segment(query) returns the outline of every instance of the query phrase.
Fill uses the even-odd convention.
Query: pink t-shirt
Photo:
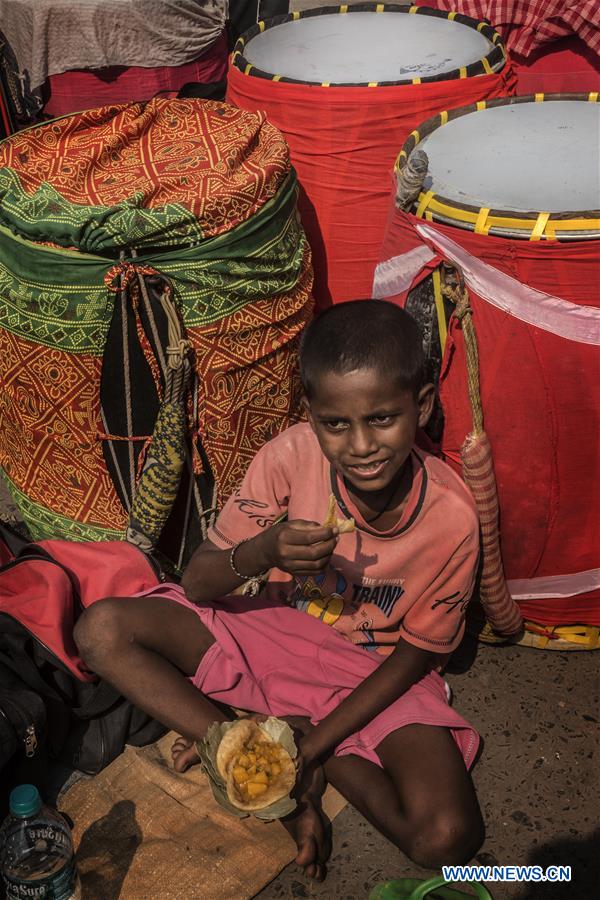
[[[253,460],[239,489],[229,499],[207,537],[220,549],[226,549],[272,525],[281,516],[323,523],[331,492],[337,497],[337,517],[355,517],[357,531],[341,535],[328,568],[317,576],[294,576],[272,569],[266,590],[329,624],[353,642],[382,653],[389,653],[400,638],[443,657],[457,647],[463,635],[465,610],[473,589],[479,554],[479,525],[473,499],[463,482],[444,462],[417,449],[412,449],[413,483],[404,513],[394,528],[386,532],[376,531],[365,522],[351,500],[343,482],[326,459],[308,423],[294,425],[264,446]]]

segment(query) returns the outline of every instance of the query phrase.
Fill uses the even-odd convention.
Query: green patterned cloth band
[[[251,218],[231,231],[203,241],[195,246],[125,257],[125,261],[151,267],[171,280],[187,327],[203,326],[232,314],[246,305],[269,295],[292,293],[303,269],[306,241],[296,210],[297,184],[292,170],[276,195]],[[57,346],[69,352],[102,355],[113,310],[113,295],[107,292],[103,279],[116,260],[65,249],[32,243],[1,225],[0,235],[0,327],[27,339],[49,346]]]

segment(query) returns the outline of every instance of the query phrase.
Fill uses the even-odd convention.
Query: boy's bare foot
[[[331,851],[330,836],[322,816],[321,799],[326,786],[324,773],[321,765],[315,765],[304,773],[303,795],[297,796],[298,806],[293,813],[281,820],[283,824],[294,839],[298,848],[298,854],[295,860],[296,864],[302,868],[307,876],[321,882],[326,876],[325,866]]]
[[[295,841],[298,849],[298,853],[295,859],[296,864],[303,869],[307,876],[321,882],[325,878],[326,872],[325,865],[331,851],[329,834],[322,818],[320,810],[311,799],[306,798],[300,801],[296,810],[281,821]]]
[[[173,760],[174,770],[181,773],[184,772],[193,765],[199,762],[199,756],[196,749],[194,741],[180,736],[174,742],[171,749],[171,755]]]

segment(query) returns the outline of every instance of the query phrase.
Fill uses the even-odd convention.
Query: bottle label
[[[67,900],[76,892],[77,874],[73,858],[59,871],[49,876],[33,880],[23,880],[3,875],[7,900],[44,900]]]

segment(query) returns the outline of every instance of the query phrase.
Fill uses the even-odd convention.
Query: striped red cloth
[[[498,30],[511,53],[525,58],[546,45],[559,39],[575,35],[596,54],[600,57],[600,3],[596,0],[416,0],[418,6],[431,6],[445,11],[454,10],[474,18],[486,19]]]

